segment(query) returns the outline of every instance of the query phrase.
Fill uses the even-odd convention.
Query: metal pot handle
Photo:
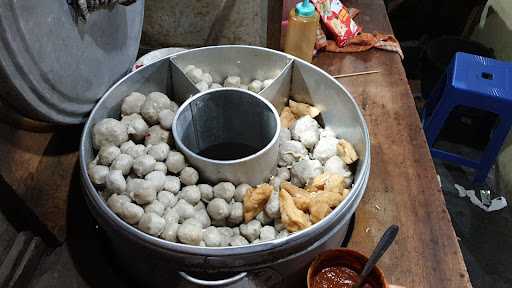
[[[248,272],[243,272],[232,277],[220,280],[204,280],[193,277],[184,272],[178,272],[178,274],[188,281],[193,283],[196,284],[206,286],[219,286],[228,285],[236,282],[240,280],[246,276]]]

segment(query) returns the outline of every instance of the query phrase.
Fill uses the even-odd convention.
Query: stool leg
[[[433,112],[431,117],[426,122],[424,128],[427,141],[429,148],[433,148],[432,147],[440,132],[443,126],[446,119],[448,118],[449,114],[455,105],[450,101],[446,100],[446,97],[443,97],[440,101],[437,106]]]
[[[500,119],[500,123],[494,131],[493,135],[484,151],[480,161],[480,168],[478,169],[474,179],[474,183],[484,183],[491,168],[494,163],[503,143],[505,140],[512,125],[512,121],[507,119],[506,121],[502,116]]]

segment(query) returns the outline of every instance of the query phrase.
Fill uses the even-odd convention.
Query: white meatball
[[[289,129],[284,127],[281,127],[279,137],[279,142],[280,144],[285,142],[291,140],[291,133]]]
[[[289,140],[281,143],[279,150],[279,159],[278,166],[286,166],[293,165],[294,162],[307,158],[308,152],[305,146],[301,142],[293,140]]]
[[[125,142],[120,145],[120,149],[121,153],[126,154],[127,154],[128,149],[129,149],[135,146],[136,144],[131,140],[129,140]]]
[[[167,174],[167,165],[166,167],[165,163],[161,162],[156,162],[154,167],[154,171],[159,171],[165,174]]]
[[[324,168],[324,172],[329,173],[337,174],[342,176],[345,177],[350,177],[351,173],[348,166],[345,163],[339,156],[331,156],[326,162]]]
[[[143,155],[136,158],[135,159],[133,163],[133,170],[136,175],[140,177],[144,176],[149,173],[153,171],[154,171],[154,167],[156,163],[155,159],[152,156],[148,155]]]
[[[259,93],[263,88],[263,82],[262,82],[258,80],[253,80],[248,86],[248,90],[253,91],[251,92]]]
[[[224,87],[233,87],[237,88],[240,87],[241,80],[240,77],[236,76],[228,76],[225,80],[223,84]]]
[[[106,118],[96,123],[93,129],[93,140],[94,148],[99,149],[104,146],[111,145],[119,146],[120,145],[128,140],[128,135],[126,126],[119,121],[115,119],[110,118]]]
[[[139,204],[146,204],[150,203],[156,199],[156,195],[157,191],[155,186],[152,182],[141,179],[131,179],[127,181],[127,186],[126,190],[132,199]]]
[[[188,65],[183,69],[183,73],[187,74],[188,73],[194,69],[197,68],[193,65]]]
[[[116,157],[116,159],[112,162],[111,169],[114,170],[121,170],[123,175],[127,175],[130,173],[133,163],[133,159],[130,155],[126,154],[121,154]]]
[[[105,184],[107,176],[109,173],[109,169],[107,166],[99,165],[89,165],[88,170],[88,174],[92,183],[97,185],[101,185]]]
[[[101,165],[110,166],[116,157],[121,154],[121,153],[120,149],[116,146],[112,145],[107,145],[109,146],[103,146],[99,151],[97,157],[98,155],[98,163]]]
[[[146,148],[144,145],[140,144],[136,145],[135,144],[133,145],[128,145],[130,146],[126,148],[124,152],[123,151],[123,149],[121,149],[122,152],[130,156],[134,159],[141,156],[146,154]]]
[[[165,191],[162,191],[158,192],[157,196],[157,200],[165,207],[174,207],[178,200],[176,196],[172,193],[164,190]]]
[[[172,124],[176,113],[169,109],[164,109],[166,110],[162,110],[159,114],[159,122],[161,127],[167,130],[171,130]]]
[[[201,193],[197,185],[191,185],[185,187],[181,190],[180,197],[189,203],[193,205],[196,205],[201,199]]]
[[[241,235],[251,242],[255,240],[259,237],[262,226],[260,222],[256,220],[253,220],[249,222],[250,223],[240,225],[240,231]]]
[[[206,228],[203,234],[203,239],[207,247],[220,247],[222,243],[223,237],[216,227],[212,226]]]
[[[163,231],[165,224],[165,220],[157,214],[149,212],[150,213],[146,212],[142,216],[138,224],[138,228],[144,232],[154,236],[158,236]]]
[[[168,154],[170,150],[170,148],[168,144],[163,142],[150,146],[147,150],[147,154],[151,156],[157,161],[161,161],[166,160]]]
[[[243,204],[240,202],[234,202],[230,204],[230,214],[227,219],[228,222],[232,224],[238,225],[238,224],[242,223],[242,222],[244,218],[243,212],[244,212],[243,208]]]
[[[143,216],[144,212],[143,208],[133,203],[129,202],[123,202],[122,204],[122,208],[120,216],[128,223],[133,225],[138,223],[142,216]]]
[[[121,115],[129,115],[135,113],[139,113],[141,112],[141,108],[146,99],[146,96],[140,93],[136,92],[132,92],[130,95],[124,98],[121,107]]]
[[[190,167],[185,167],[182,171],[181,169],[180,175],[179,177],[181,182],[186,185],[195,185],[199,179],[199,175],[197,171],[194,168]]]
[[[270,217],[274,219],[280,217],[280,209],[279,194],[278,190],[274,190],[271,195],[265,206],[264,210],[266,214]]]
[[[284,167],[279,167],[277,170],[277,177],[285,181],[288,181],[290,178],[290,172],[288,168]],[[278,191],[281,189],[277,189]]]
[[[202,209],[206,210],[206,207],[204,203],[200,201],[200,202],[197,203],[194,207],[195,210],[204,210]]]
[[[230,202],[234,195],[235,191],[235,187],[232,183],[228,182],[221,182],[219,183],[213,187],[214,197],[217,198],[221,198],[227,201],[228,202]]]
[[[231,238],[234,236],[233,230],[231,228],[227,227],[217,227],[217,231],[222,235],[222,239],[221,246],[228,246]]]
[[[162,129],[159,125],[155,125],[151,127],[150,127],[147,132],[145,136],[145,140],[144,143],[146,146],[158,144],[164,142],[162,143],[167,143],[169,140],[169,131]]]
[[[211,220],[206,210],[207,209],[198,209],[195,207],[194,207],[196,211],[193,217],[193,219],[195,219],[199,222],[201,223],[202,228],[205,228],[210,226],[211,224]]]
[[[201,81],[204,82],[209,85],[212,84],[213,80],[211,75],[209,75],[211,74],[206,72],[201,75]]]
[[[244,183],[237,186],[234,193],[234,200],[237,202],[243,202],[243,201],[245,194],[248,190],[248,189],[253,188],[249,185]]]
[[[180,191],[181,187],[181,183],[178,177],[167,175],[165,181],[164,186],[164,190],[171,192],[171,193],[176,194]]]
[[[177,232],[178,239],[183,243],[186,244],[198,246],[202,240],[203,238],[203,234],[202,229],[200,225],[199,226],[189,222],[184,223],[178,227]]]
[[[201,196],[201,200],[207,203],[211,201],[213,198],[213,187],[207,184],[199,184],[197,185],[200,191]]]
[[[188,219],[193,217],[196,211],[192,205],[183,199],[180,199],[174,207],[179,216],[179,221],[180,223]]]
[[[323,173],[323,168],[321,163],[317,160],[304,159],[292,165],[291,174],[302,184],[299,186],[303,186],[313,179],[315,177]]]
[[[148,181],[152,182],[156,189],[158,191],[162,190],[164,187],[166,179],[166,174],[160,171],[152,171],[146,175],[144,179]]]
[[[291,130],[291,134],[293,139],[299,141],[304,144],[305,147],[309,149],[313,148],[319,140],[319,125],[316,120],[314,120],[311,116],[307,115],[298,119],[293,126]]]
[[[214,199],[208,203],[207,208],[208,213],[212,219],[219,220],[220,220],[224,219],[230,215],[230,208],[228,203],[223,199],[219,198]]]
[[[273,219],[263,211],[259,212],[255,218],[255,220],[256,220],[262,224],[262,225],[266,225],[271,223]]]
[[[171,101],[165,94],[158,92],[151,92],[146,98],[141,108],[141,113],[145,120],[150,124],[156,124],[158,121],[158,117],[160,112],[166,109],[171,109]]]
[[[192,224],[197,226],[200,227],[202,226],[202,223],[196,219],[192,217],[193,218],[190,218],[184,221],[183,223]]]
[[[185,158],[182,153],[175,151],[170,151],[167,156],[167,158],[165,162],[167,166],[169,172],[176,174],[182,171],[186,166]]]
[[[337,145],[339,141],[338,139],[330,137],[322,137],[315,146],[312,154],[312,158],[315,159],[319,160],[320,162],[324,163],[331,157],[336,155],[337,153]]]
[[[124,202],[131,202],[131,200],[128,196],[124,195],[112,194],[107,201],[107,205],[115,214],[120,215],[121,215],[122,211],[122,206]]]
[[[179,227],[179,224],[176,222],[170,222],[172,223],[167,222],[166,223],[162,232],[160,235],[161,238],[168,241],[175,242],[177,241],[177,231]]]
[[[331,128],[328,127],[324,129],[319,129],[320,133],[320,138],[328,137],[332,138],[336,138],[336,134],[335,133]]]
[[[198,90],[202,92],[203,91],[209,90],[208,89],[208,83],[204,82],[205,81],[201,81],[196,84],[195,85]]]
[[[224,88],[223,87],[223,86],[217,83],[212,83],[209,88],[212,89]]]
[[[274,80],[272,79],[266,79],[268,80],[264,80],[263,83],[264,88],[266,88],[271,85]]]
[[[167,224],[168,223],[179,223],[180,219],[180,217],[176,209],[171,208],[167,208],[164,213],[164,215],[163,217]]]
[[[282,230],[278,233],[276,237],[277,239],[286,238],[289,234],[289,232],[285,229],[283,230]]]
[[[185,74],[193,83],[197,83],[201,81],[202,80],[201,76],[202,78],[203,73],[201,69],[199,68],[194,67],[194,68],[188,70]]]
[[[240,235],[234,235],[230,240],[229,245],[232,246],[240,246],[247,245],[250,243],[247,240],[247,239]]]
[[[274,240],[276,237],[276,230],[271,226],[263,226],[260,232],[260,236],[259,236],[261,241],[267,241]]]
[[[163,215],[165,210],[165,206],[159,201],[158,200],[154,200],[154,201],[144,207],[145,214],[146,213],[153,213],[159,216],[161,216]]]
[[[126,191],[126,181],[123,175],[121,170],[111,170],[107,176],[106,179],[106,187],[107,191],[111,193],[122,194]]]
[[[232,229],[234,237],[236,235],[240,235],[240,231],[239,227],[233,227]]]
[[[140,114],[131,114],[127,116],[123,116],[120,122],[127,126],[127,133],[135,140],[139,141],[143,139],[144,139],[145,135],[148,131],[148,126]]]

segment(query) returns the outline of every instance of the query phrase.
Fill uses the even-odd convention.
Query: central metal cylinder
[[[247,183],[251,185],[257,185],[267,181],[277,165],[278,157],[278,140],[280,128],[280,122],[278,113],[272,104],[257,94],[249,91],[232,88],[223,88],[202,92],[190,98],[181,105],[176,114],[173,124],[172,131],[177,148],[185,155],[189,163],[199,171],[202,180],[215,184],[222,181],[228,181],[236,184]]]

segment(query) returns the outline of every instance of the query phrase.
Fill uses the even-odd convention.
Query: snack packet
[[[335,38],[337,46],[342,47],[346,44],[347,40],[353,36],[361,32],[361,28],[355,23],[350,15],[347,7],[342,4],[340,0],[312,0],[312,1],[320,15],[323,22],[329,31]]]

